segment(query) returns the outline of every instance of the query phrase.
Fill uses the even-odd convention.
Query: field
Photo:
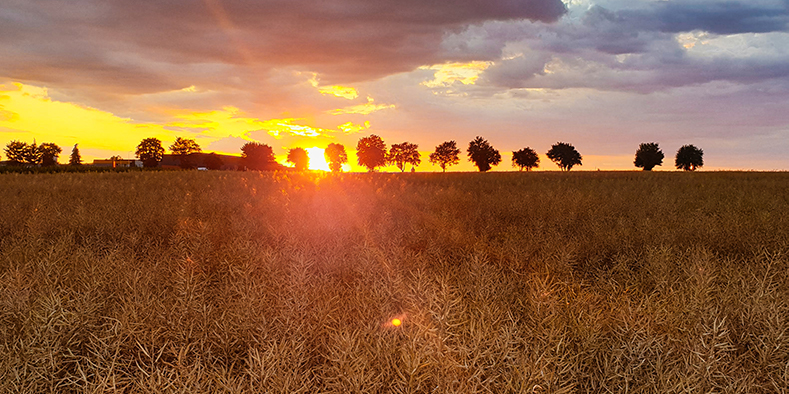
[[[82,174],[0,174],[0,392],[45,393],[49,392],[442,393],[786,393],[789,386],[789,173],[596,173],[300,174],[204,172],[195,171]]]

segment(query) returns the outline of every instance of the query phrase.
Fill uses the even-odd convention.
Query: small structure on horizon
[[[133,159],[94,159],[92,166],[100,167],[123,168],[143,168],[143,163],[141,160]]]

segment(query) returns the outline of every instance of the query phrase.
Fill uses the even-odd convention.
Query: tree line
[[[372,172],[387,165],[394,165],[403,173],[410,164],[412,173],[422,161],[417,144],[405,142],[388,147],[382,138],[374,134],[359,139],[356,147],[358,164]],[[49,166],[57,165],[61,148],[54,143],[30,144],[15,140],[7,144],[4,150],[10,165],[26,165]],[[242,161],[248,170],[274,170],[283,166],[276,162],[272,146],[256,142],[247,142],[241,148]],[[502,162],[500,153],[484,138],[478,136],[468,143],[467,158],[483,173]],[[575,165],[582,166],[582,156],[572,144],[558,141],[544,154],[563,171],[570,171]],[[158,138],[146,138],[136,147],[135,156],[142,161],[144,167],[158,167],[166,151]],[[447,168],[460,162],[460,151],[455,140],[440,143],[428,157],[430,163],[438,166],[445,172]],[[634,166],[648,171],[663,164],[664,154],[656,142],[640,144],[635,154]],[[196,168],[192,158],[193,154],[203,152],[196,140],[178,137],[168,149],[177,157],[182,168]],[[693,172],[703,166],[703,150],[692,145],[683,145],[675,154],[675,168]],[[343,164],[349,162],[344,144],[330,143],[324,151],[324,157],[332,172],[341,172]],[[540,156],[529,146],[512,153],[512,166],[529,171],[540,166]],[[287,162],[292,164],[296,170],[303,171],[309,168],[309,156],[305,149],[297,147],[288,150]],[[212,152],[204,162],[209,169],[220,169],[223,163],[218,155]],[[82,160],[76,143],[69,158],[69,165],[82,165]],[[115,155],[111,160],[122,160]]]

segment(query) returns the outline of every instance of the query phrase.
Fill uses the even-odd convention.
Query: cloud
[[[367,115],[378,111],[395,108],[395,104],[375,104],[373,99],[370,97],[368,97],[368,102],[363,104],[356,105],[328,111],[327,113],[333,115],[352,114],[356,114]]]
[[[637,2],[623,3],[625,8],[613,10],[601,5],[571,8],[569,16],[552,25],[525,21],[502,23],[487,23],[479,27],[473,27],[448,38],[447,42],[471,42],[476,44],[465,49],[486,54],[499,51],[502,55],[480,74],[477,85],[496,87],[500,89],[562,89],[585,88],[646,93],[684,86],[723,81],[748,84],[761,81],[789,78],[789,51],[785,44],[789,38],[789,12],[785,2],[765,1],[748,3],[671,1],[667,2]],[[465,89],[476,94],[495,94],[495,90]]]
[[[1,76],[11,79],[104,89],[110,92],[137,93],[180,89],[194,85],[208,89],[229,86],[244,87],[248,82],[265,78],[271,70],[291,67],[320,73],[329,85],[375,79],[394,73],[409,71],[421,65],[448,61],[441,49],[442,39],[446,33],[491,20],[529,20],[551,22],[558,20],[566,11],[562,0],[460,0],[451,2],[414,0],[332,0],[317,2],[309,0],[247,0],[161,1],[157,0],[121,1],[73,0],[66,7],[60,0],[6,0],[0,13],[0,54]]]

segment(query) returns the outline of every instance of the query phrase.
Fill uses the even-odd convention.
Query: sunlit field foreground
[[[310,175],[208,172],[137,173],[0,175],[0,392],[50,392],[443,393],[678,392],[781,393],[789,387],[789,173],[547,173]]]

